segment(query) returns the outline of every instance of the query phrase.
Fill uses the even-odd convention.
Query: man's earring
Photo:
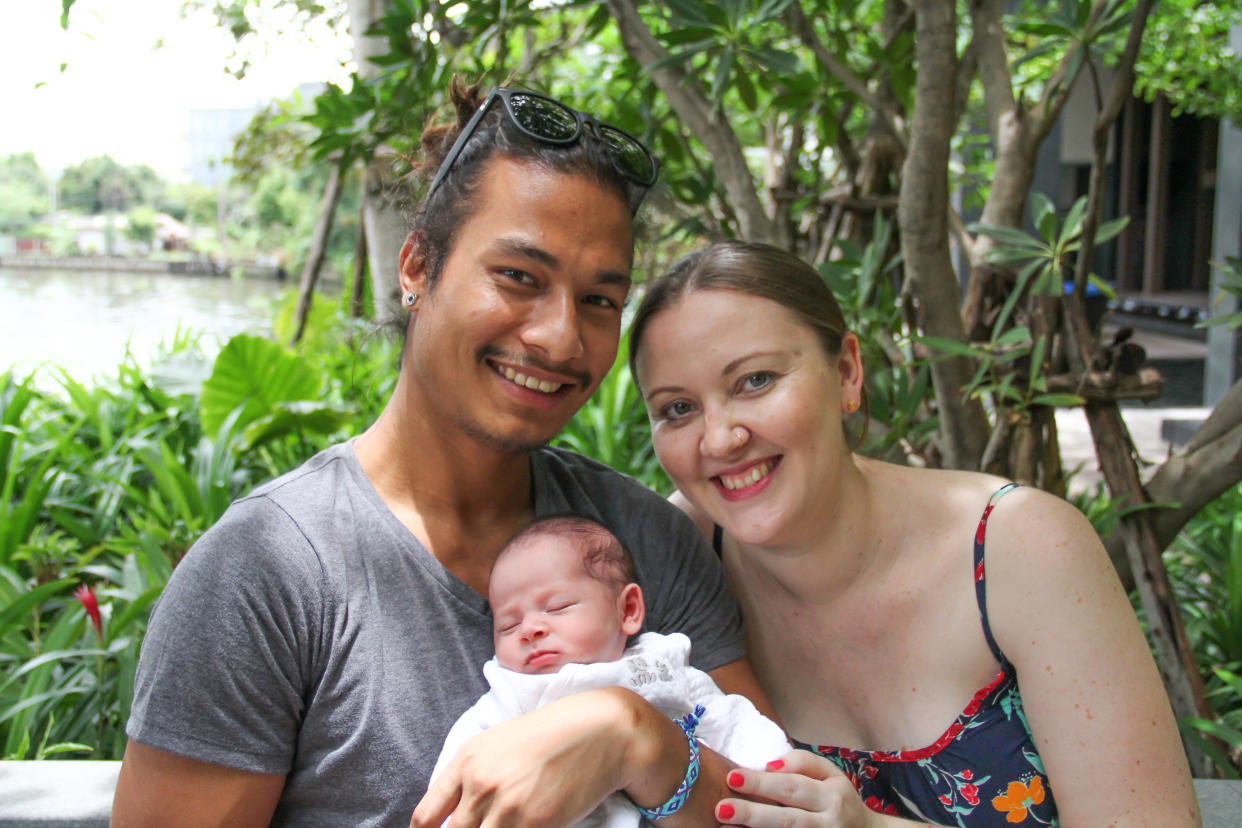
[[[403,298],[403,303],[405,307],[412,308],[416,303],[418,296],[415,292],[407,292]]]
[[[859,409],[860,405],[859,401],[856,399],[851,399],[846,403],[845,408],[845,412],[851,414],[855,412]]]

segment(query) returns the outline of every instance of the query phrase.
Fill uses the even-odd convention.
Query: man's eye
[[[535,279],[529,273],[517,269],[505,268],[500,271],[502,275],[515,282],[526,285],[532,285],[536,284]]]
[[[609,297],[601,295],[590,295],[583,298],[584,303],[604,308],[616,308],[621,306],[615,300]]]

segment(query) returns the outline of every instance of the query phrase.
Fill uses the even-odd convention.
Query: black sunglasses
[[[658,176],[659,163],[652,153],[637,139],[625,131],[572,108],[552,98],[536,93],[498,86],[492,91],[466,124],[450,149],[427,190],[424,203],[428,202],[454,165],[485,115],[497,98],[503,102],[504,110],[513,124],[528,137],[553,145],[570,145],[581,139],[587,125],[590,132],[605,148],[616,170],[625,178],[643,189],[631,203],[631,212],[636,212],[647,188],[654,184]]]

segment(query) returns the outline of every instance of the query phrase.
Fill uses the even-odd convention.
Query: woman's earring
[[[405,307],[412,308],[417,301],[418,295],[413,292],[407,292],[403,298],[403,303]]]
[[[858,399],[851,399],[846,404],[844,408],[847,414],[851,414],[857,411],[861,405]]]

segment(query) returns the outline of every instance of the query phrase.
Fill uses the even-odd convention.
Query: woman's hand
[[[871,828],[916,824],[877,813],[866,806],[851,782],[839,768],[827,759],[806,751],[796,750],[771,763],[764,772],[739,768],[728,773],[727,782],[731,789],[747,796],[763,798],[764,803],[748,798],[732,798],[721,800],[716,807],[717,820],[723,825],[744,825],[753,828]]]

